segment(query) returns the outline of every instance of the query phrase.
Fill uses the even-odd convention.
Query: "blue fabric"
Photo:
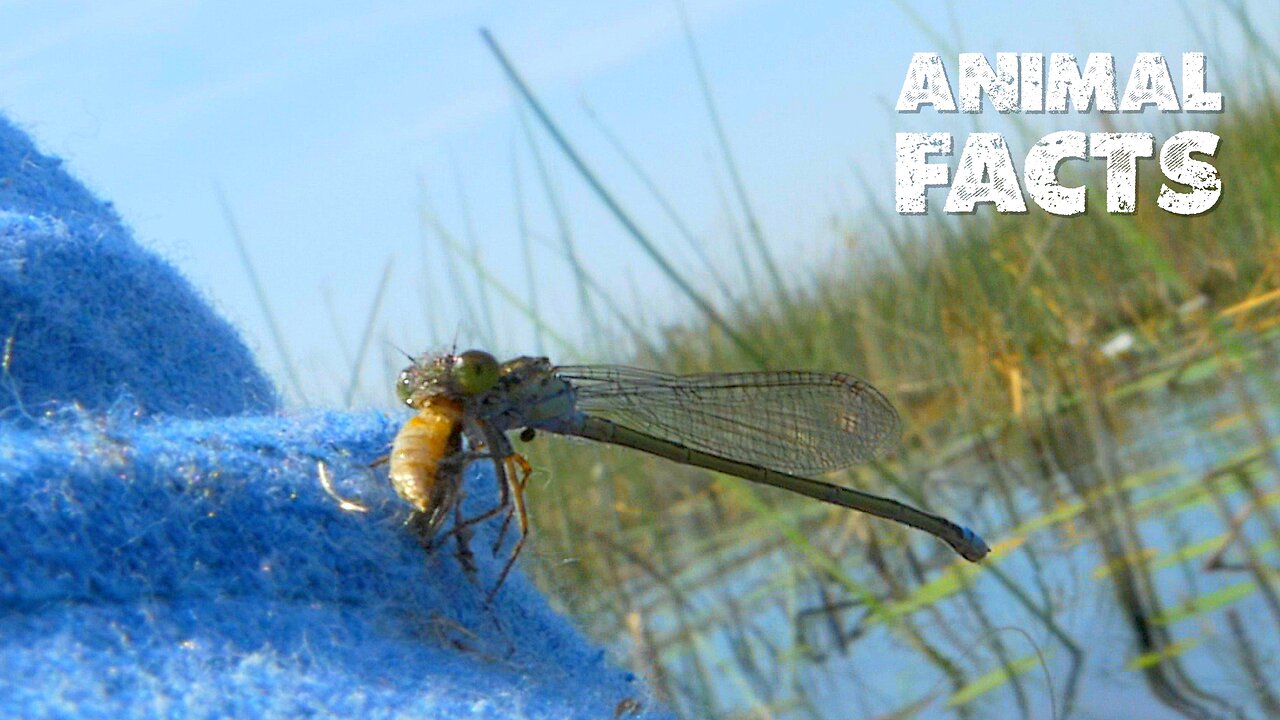
[[[483,601],[504,556],[491,554],[497,523],[478,527],[473,541],[479,577],[463,572],[450,543],[428,557],[403,525],[407,508],[366,464],[384,453],[402,418],[373,413],[250,414],[274,407],[276,395],[231,329],[208,310],[172,268],[136,247],[113,215],[0,119],[0,321],[12,342],[0,425],[0,717],[228,717],[611,718],[621,702],[640,701],[644,717],[666,717],[629,673],[614,666],[554,611],[521,574],[513,572],[491,607]],[[497,499],[490,469],[474,466],[468,477],[467,513],[474,513]],[[344,512],[317,481],[317,460],[330,464],[340,492],[368,504],[369,513]]]
[[[39,154],[27,137],[0,116],[0,340],[6,341],[9,361],[0,386],[0,417],[11,416],[20,404],[36,410],[49,401],[75,401],[90,409],[103,409],[128,392],[145,411],[208,416],[276,408],[276,393],[232,328],[210,310],[172,266],[136,245],[110,205],[97,200],[62,169],[60,159]]]

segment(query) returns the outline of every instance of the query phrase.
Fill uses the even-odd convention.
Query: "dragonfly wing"
[[[792,474],[818,474],[872,459],[896,445],[900,436],[900,418],[888,400],[870,384],[845,374],[799,371],[736,373],[712,373],[680,376],[632,368],[608,366],[561,366],[554,372],[575,386],[578,410],[687,447]]]

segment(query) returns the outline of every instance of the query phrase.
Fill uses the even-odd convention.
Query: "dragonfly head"
[[[402,371],[397,380],[396,389],[399,399],[411,408],[419,409],[431,398],[443,396],[455,400],[462,400],[488,391],[498,382],[500,366],[496,358],[487,352],[476,350],[470,350],[457,354],[448,353],[422,356]]]

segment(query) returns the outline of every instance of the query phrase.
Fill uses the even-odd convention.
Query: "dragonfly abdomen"
[[[965,559],[976,562],[991,552],[984,540],[971,530],[932,513],[926,512],[897,501],[857,490],[748,463],[690,448],[680,443],[655,437],[620,425],[604,418],[586,417],[573,434],[602,442],[633,448],[682,464],[700,467],[736,476],[750,481],[783,489],[814,499],[909,525],[930,533],[947,543]]]

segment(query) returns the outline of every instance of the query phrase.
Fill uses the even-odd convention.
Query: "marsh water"
[[[1277,520],[1277,378],[1273,347],[1258,348],[1246,375],[1213,363],[1133,384],[1101,408],[1086,401],[1015,429],[995,429],[941,466],[915,468],[934,504],[984,534],[995,550],[981,569],[957,560],[939,543],[883,523],[832,513],[815,503],[785,504],[760,524],[727,528],[703,544],[673,551],[679,571],[657,580],[641,571],[631,578],[636,608],[618,624],[615,649],[649,671],[653,686],[685,717],[870,718],[1257,718],[1280,717],[1280,524]]]

